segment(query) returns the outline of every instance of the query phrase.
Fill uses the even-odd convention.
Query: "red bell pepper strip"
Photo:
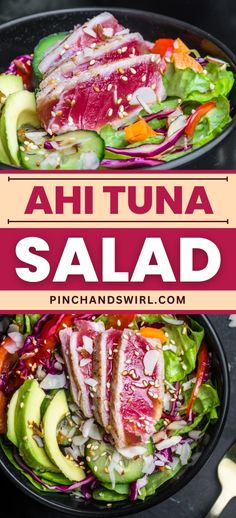
[[[158,54],[162,57],[165,55],[168,50],[171,50],[173,53],[174,47],[174,39],[161,38],[156,40],[154,46],[151,50],[152,53]]]
[[[205,343],[203,342],[200,347],[198,355],[198,365],[197,369],[196,382],[194,387],[188,404],[187,411],[188,418],[190,421],[192,420],[193,406],[198,394],[200,388],[203,382],[204,378],[204,377],[208,363],[208,349]]]
[[[185,131],[186,135],[190,138],[192,138],[194,134],[196,127],[201,119],[211,110],[216,107],[216,102],[214,101],[210,101],[203,104],[194,111],[195,112],[190,115]]]

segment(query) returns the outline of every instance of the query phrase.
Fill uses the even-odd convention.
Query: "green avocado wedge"
[[[11,163],[17,166],[21,166],[21,164],[18,156],[19,152],[19,147],[17,135],[17,130],[24,125],[30,125],[37,129],[41,126],[37,116],[35,98],[34,93],[24,90],[9,95],[5,103],[2,114],[1,123],[1,138],[6,154],[9,155]]]
[[[1,108],[3,106],[5,102],[7,97],[11,94],[16,92],[21,91],[24,89],[22,77],[18,75],[8,74],[0,74],[0,104]]]
[[[82,481],[85,477],[85,473],[74,460],[67,459],[60,450],[57,440],[57,427],[69,412],[69,410],[64,390],[59,390],[50,403],[45,413],[43,420],[45,449],[52,461],[56,463],[57,466],[66,478],[72,481]]]
[[[35,379],[27,379],[19,390],[15,412],[15,431],[19,448],[19,451],[26,464],[36,471],[47,471],[58,472],[58,468],[50,460],[46,454],[43,447],[40,447],[34,438],[35,432],[32,425],[39,427],[40,425],[40,408],[45,396],[44,392],[40,387],[38,381]]]
[[[17,419],[16,418],[16,411],[18,398],[20,389],[18,389],[13,395],[11,399],[8,407],[7,418],[7,438],[16,446],[18,446],[18,441],[16,433],[16,428],[15,424]]]
[[[42,59],[48,51],[49,51],[67,36],[68,32],[58,32],[60,33],[55,33],[47,36],[41,39],[37,45],[34,50],[34,54],[32,64],[33,71],[38,81],[41,81],[42,77],[42,75],[39,68],[40,63]]]

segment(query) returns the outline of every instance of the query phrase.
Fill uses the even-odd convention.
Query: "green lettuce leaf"
[[[144,487],[140,490],[139,499],[144,500],[149,496],[151,496],[155,494],[156,490],[166,482],[174,477],[175,477],[182,467],[181,463],[179,462],[175,468],[173,469],[166,470],[162,472],[160,471],[152,474],[148,477],[148,481],[145,487]]]
[[[115,130],[110,124],[106,124],[108,125],[103,126],[100,132],[100,136],[102,137],[104,141],[106,146],[116,147],[117,148],[121,148],[126,146],[127,142],[125,138],[125,134],[124,130]]]
[[[164,83],[168,96],[177,97],[184,101],[190,100],[202,103],[213,99],[221,95],[226,96],[230,93],[234,83],[234,73],[226,69],[223,69],[218,65],[210,63],[205,68],[207,74],[195,72],[189,68],[183,70],[181,69],[176,69],[172,63],[168,65],[163,78]]]
[[[12,449],[6,442],[3,437],[0,437],[0,446],[2,449],[5,455],[9,461],[15,468],[18,471],[26,477],[36,489],[45,492],[56,492],[53,490],[47,489],[47,488],[33,479],[31,475],[25,472],[18,464],[14,458]]]
[[[165,329],[168,333],[170,342],[175,344],[177,348],[176,353],[170,350],[164,350],[165,372],[165,379],[171,383],[185,379],[186,375],[190,373],[195,369],[196,365],[197,354],[204,336],[204,328],[191,318],[188,325],[185,323],[179,326],[173,325],[165,325]]]
[[[226,125],[231,121],[230,112],[230,105],[229,100],[225,97],[219,96],[216,102],[216,107],[209,111],[204,118],[200,121],[195,130],[193,138],[192,143],[194,147],[198,147],[203,145],[215,138],[217,134],[221,133]]]
[[[31,334],[32,330],[32,328],[37,321],[38,321],[41,316],[40,314],[16,314],[15,317],[15,321],[18,326],[19,326],[19,330],[22,334],[27,335]]]
[[[107,483],[103,482],[102,486],[109,490],[114,491],[119,494],[124,495],[128,495],[129,493],[129,485],[128,483],[120,484],[115,484],[115,486],[116,487],[112,488],[112,484]]]
[[[199,390],[198,395],[194,403],[193,407],[193,411],[201,415],[206,415],[209,420],[213,420],[218,417],[216,409],[220,404],[219,397],[217,391],[210,382],[207,382],[202,384]],[[185,404],[187,404],[191,396],[192,390],[190,389],[184,393],[185,399]]]

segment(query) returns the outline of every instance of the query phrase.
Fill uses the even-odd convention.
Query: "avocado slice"
[[[17,135],[17,130],[24,125],[29,124],[36,128],[40,128],[40,123],[37,116],[35,98],[34,93],[24,90],[14,93],[13,93],[8,96],[3,109],[1,123],[1,138],[5,151],[9,156],[12,164],[19,166],[21,165],[18,155],[19,151],[19,147]]]
[[[16,429],[15,425],[16,419],[15,414],[16,416],[16,410],[19,393],[19,388],[13,395],[11,399],[8,407],[7,416],[7,438],[16,446],[18,446],[18,441],[16,433]]]
[[[39,65],[43,58],[46,53],[52,49],[55,45],[61,41],[67,36],[68,32],[58,32],[60,33],[55,33],[47,36],[41,39],[37,45],[34,50],[34,54],[32,64],[32,68],[35,75],[40,82],[42,78],[42,75],[39,69]]]
[[[110,460],[116,449],[111,444],[96,440],[89,439],[88,444],[87,442],[85,456],[90,469],[101,482],[107,483],[111,483],[111,480],[109,472],[109,466]],[[128,459],[122,456],[121,455],[122,469],[122,474],[120,474],[115,470],[113,471],[115,479],[115,483],[118,484],[130,483],[140,478],[144,475],[142,470],[144,462],[144,456],[153,455],[153,445],[150,440],[147,444],[141,445],[146,448],[146,453],[134,459]],[[96,456],[94,461],[94,451],[96,451]]]
[[[72,481],[82,481],[85,477],[85,473],[74,460],[70,460],[65,457],[58,446],[57,439],[57,427],[69,412],[69,410],[64,390],[59,390],[50,403],[46,411],[43,419],[45,448],[47,453],[53,462],[55,462],[57,466],[66,478]]]
[[[32,467],[36,471],[47,471],[58,472],[58,468],[50,460],[47,456],[43,448],[38,446],[34,438],[35,433],[32,427],[32,423],[39,427],[40,423],[40,408],[45,396],[44,392],[40,387],[38,381],[35,379],[27,379],[19,390],[15,412],[15,428],[20,454],[28,466]]]
[[[2,107],[5,102],[7,97],[11,94],[16,92],[21,91],[24,89],[22,77],[17,75],[9,74],[0,74],[0,107],[1,105]]]

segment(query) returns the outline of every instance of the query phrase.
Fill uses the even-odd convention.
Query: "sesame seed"
[[[118,68],[118,72],[123,75],[124,73],[125,75],[125,70],[122,68]]]
[[[127,376],[128,375],[128,371],[126,370],[125,369],[122,373],[123,376]]]
[[[95,64],[96,61],[93,59],[92,59],[89,64],[91,65],[91,66]]]
[[[108,84],[107,90],[110,91],[111,91],[113,85],[111,84],[112,83]]]
[[[59,110],[56,112],[56,116],[61,116],[63,112],[61,111],[63,110]]]
[[[171,59],[168,57],[166,57],[165,60],[168,64],[169,63],[171,62]]]
[[[146,82],[147,77],[145,73],[142,77],[142,81],[143,83]]]
[[[97,466],[94,466],[94,472],[97,472],[98,469]]]
[[[24,403],[22,401],[20,404],[20,408],[23,408],[24,407]]]
[[[117,51],[119,55],[122,54],[122,50],[119,48]]]
[[[133,96],[132,94],[128,94],[126,98],[127,98],[128,101],[131,101]],[[129,324],[129,326],[132,326],[134,324]]]
[[[117,105],[120,105],[122,101],[122,98],[118,98],[116,102]]]
[[[211,91],[213,91],[215,89],[215,85],[212,83],[211,82],[209,86]]]
[[[131,67],[130,70],[133,75],[135,75],[137,72],[135,68]]]
[[[107,113],[109,118],[110,117],[113,115],[113,109],[111,108],[110,107]]]
[[[123,75],[122,74],[121,79],[125,82],[129,81],[128,80],[128,77]]]
[[[121,324],[121,320],[119,318],[117,321],[117,324],[120,328]],[[121,101],[122,101],[122,100],[121,99]]]
[[[100,88],[98,86],[94,85],[93,86],[94,91],[98,93],[99,91],[100,93]]]
[[[53,118],[54,116],[55,118],[56,114],[52,109],[51,114]]]
[[[125,111],[124,108],[124,107],[122,104],[120,107],[120,111],[121,113]]]
[[[96,43],[92,43],[90,46],[90,48],[94,49],[95,47],[96,49]]]
[[[89,456],[86,457],[87,462],[90,462],[91,461],[91,457]]]
[[[128,48],[129,47],[125,46],[121,48],[121,52],[124,53],[127,51]]]
[[[67,50],[71,47],[67,44],[64,44],[64,49]]]

